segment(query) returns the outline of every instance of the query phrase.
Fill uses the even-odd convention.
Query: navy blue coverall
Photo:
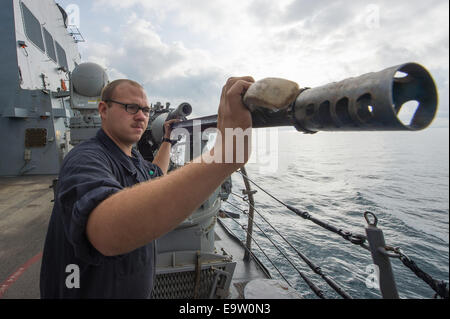
[[[120,190],[162,175],[162,171],[158,166],[146,161],[136,150],[132,149],[132,157],[127,156],[100,128],[95,137],[74,147],[65,158],[59,175],[54,206],[50,220],[43,253],[40,280],[41,298],[150,298],[154,281],[155,269],[156,246],[154,241],[129,253],[111,257],[106,257],[93,247],[87,237],[86,230],[87,221],[91,212],[104,200]],[[74,275],[77,275],[73,267],[79,267],[79,287],[74,287]]]

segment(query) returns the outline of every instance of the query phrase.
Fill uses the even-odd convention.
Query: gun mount
[[[192,106],[187,102],[182,103],[175,109],[170,108],[170,104],[167,102],[165,109],[159,101],[153,107],[153,113],[149,121],[148,127],[150,128],[145,131],[137,146],[140,152],[146,160],[153,161],[154,154],[158,150],[164,136],[164,122],[173,119],[178,119],[186,121],[186,117],[190,115],[192,111]]]

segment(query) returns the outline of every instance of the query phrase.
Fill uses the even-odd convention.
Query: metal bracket
[[[383,298],[388,299],[399,299],[395,281],[390,261],[390,257],[386,250],[386,246],[383,233],[377,226],[378,220],[374,213],[369,212],[365,212],[364,217],[369,225],[366,228],[367,239],[369,243],[371,253],[374,264],[378,266],[379,270],[379,280],[380,288]],[[368,217],[371,216],[374,220],[372,223]]]
[[[227,298],[228,296],[228,289],[225,288],[227,282],[229,282],[230,278],[230,273],[221,270],[213,267],[211,268],[214,269],[216,275],[215,276],[209,295],[209,299],[213,299],[216,295],[220,298]],[[219,281],[222,276],[224,277],[223,284],[220,288],[218,285]]]

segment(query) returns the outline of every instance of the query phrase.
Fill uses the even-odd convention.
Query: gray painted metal
[[[297,129],[309,133],[320,131],[354,131],[395,130],[420,130],[426,128],[433,120],[437,110],[437,91],[433,79],[427,70],[419,64],[409,63],[392,67],[378,72],[365,74],[358,77],[346,79],[342,81],[303,91],[296,100],[294,107],[294,111]],[[409,123],[403,123],[398,117],[399,112],[407,101],[417,101],[419,104]]]
[[[366,228],[367,240],[368,240],[373,261],[377,268],[374,275],[379,277],[379,288],[384,299],[399,299],[399,297],[390,261],[390,258],[386,252],[385,248],[386,246],[383,233],[381,229],[377,228],[377,219],[374,214],[367,212],[364,215],[368,225]],[[374,216],[374,221],[370,222],[368,215]]]
[[[73,114],[70,108],[68,98],[57,94],[62,91],[62,81],[68,81],[68,71],[73,70],[75,63],[80,63],[80,57],[73,39],[67,31],[61,18],[61,12],[53,0],[38,1],[24,0],[9,0],[3,2],[0,15],[2,46],[0,53],[0,134],[5,137],[0,140],[0,176],[10,176],[52,174],[57,174],[63,158],[68,151],[68,118]],[[25,148],[25,133],[27,129],[45,129],[47,133],[46,142],[44,146]],[[23,16],[23,12],[30,13],[40,22],[40,27],[45,24],[45,32],[33,32],[32,39],[26,28],[26,21]],[[54,61],[54,48],[49,45],[50,38],[42,39],[45,50],[34,42],[41,42],[35,39],[46,34],[51,35],[55,45],[59,44],[64,51],[65,61]],[[61,68],[63,64],[69,68],[65,71]]]
[[[93,63],[83,63],[75,67],[71,74],[70,97],[71,107],[74,112],[74,116],[70,118],[70,144],[75,145],[92,137],[96,134],[101,125],[101,118],[98,113],[98,105],[101,99],[101,91],[108,82],[108,77],[105,70],[97,64]]]
[[[221,298],[227,298],[235,267],[236,263],[231,260],[230,256],[208,253],[197,251],[175,251],[157,255],[157,267],[155,288],[153,292],[153,298],[157,299],[200,298],[208,298],[212,299]],[[223,280],[218,279],[223,278]]]

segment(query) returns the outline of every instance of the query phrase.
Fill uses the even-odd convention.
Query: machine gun
[[[257,128],[283,126],[293,126],[299,131],[306,133],[315,133],[319,131],[361,131],[420,130],[426,128],[433,120],[437,110],[438,96],[435,84],[429,72],[419,64],[409,63],[392,67],[375,73],[370,73],[317,87],[300,89],[292,102],[282,106],[252,105],[246,104],[252,109],[252,127]],[[213,115],[189,120],[174,124],[173,128],[182,128],[191,129],[194,122],[202,124],[202,129],[217,125],[217,115]],[[418,106],[409,123],[405,123],[397,117],[401,109],[408,101],[418,101]],[[248,100],[254,100],[258,92],[250,97],[250,89],[244,97],[244,103]],[[278,88],[271,87],[269,83],[266,89],[282,93]],[[251,87],[258,85],[259,80]]]
[[[321,131],[393,131],[404,130],[415,131],[423,129],[430,125],[434,118],[437,111],[438,95],[434,80],[428,71],[421,65],[414,63],[407,63],[376,72],[363,75],[328,84],[315,88],[299,88],[295,82],[274,78],[263,79],[252,84],[243,98],[244,104],[251,110],[253,128],[262,128],[284,126],[291,126],[304,133],[311,134]],[[217,115],[213,115],[187,120],[186,116],[191,112],[180,112],[181,104],[177,109],[179,117],[183,120],[172,125],[173,129],[182,128],[191,133],[196,125],[198,132],[217,126]],[[148,126],[152,128],[153,144],[157,142],[155,135],[161,142],[163,121],[168,118],[168,114],[163,117],[158,117]],[[403,107],[410,101],[416,101],[417,107],[415,111],[411,113],[411,120],[406,122],[398,116]]]
[[[149,161],[153,161],[155,153],[158,150],[164,135],[164,122],[173,119],[187,120],[187,116],[191,114],[192,110],[192,106],[187,102],[182,103],[175,109],[170,109],[170,103],[167,103],[165,109],[159,101],[153,107],[153,113],[149,120],[149,129],[146,130],[137,145],[137,147],[144,158]]]

